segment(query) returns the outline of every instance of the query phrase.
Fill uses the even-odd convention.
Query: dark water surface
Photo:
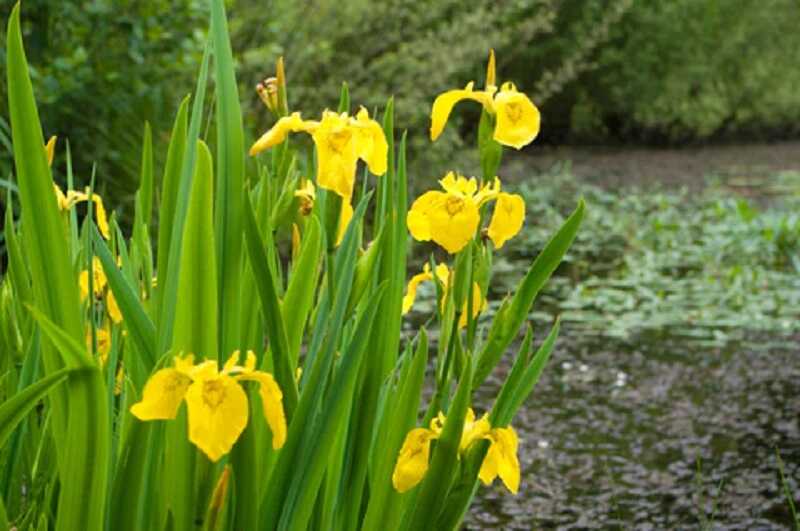
[[[626,344],[604,340],[601,347],[569,341],[569,331],[563,331],[557,348],[535,391],[513,422],[520,438],[521,485],[519,495],[509,494],[498,480],[490,487],[481,487],[464,524],[467,529],[791,529],[793,520],[780,478],[776,450],[780,452],[788,485],[796,500],[800,494],[800,350],[791,338],[780,347],[731,346],[724,349],[699,349],[684,341],[650,339]],[[477,405],[489,408],[508,367],[501,367],[475,399]]]

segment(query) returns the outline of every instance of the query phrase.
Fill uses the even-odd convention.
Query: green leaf
[[[249,199],[245,202],[244,213],[244,225],[249,259],[256,282],[260,298],[265,323],[265,329],[272,353],[276,380],[284,394],[283,400],[288,422],[290,422],[297,404],[297,390],[293,373],[290,363],[290,357],[289,344],[280,305],[267,258],[264,249],[264,245],[256,223],[255,216],[252,204]]]
[[[581,200],[576,209],[537,257],[517,289],[506,312],[498,313],[492,326],[486,343],[481,353],[476,367],[473,385],[477,387],[483,382],[501,358],[507,347],[513,340],[522,324],[527,318],[536,296],[555,270],[573,241],[576,235],[584,216],[585,202]]]
[[[240,318],[243,233],[242,213],[244,200],[244,144],[241,112],[223,0],[211,0],[211,34],[214,48],[217,134],[217,181],[215,211],[216,215],[216,242],[217,264],[219,271],[218,299],[220,304],[219,323],[221,354],[225,356],[241,347],[239,322]],[[255,526],[255,520],[248,518],[238,523],[248,528]]]
[[[59,370],[41,379],[18,392],[0,405],[0,447],[4,446],[7,440],[19,422],[23,420],[28,413],[39,404],[40,400],[55,387],[66,380],[70,373],[81,369],[72,367]]]
[[[181,240],[182,250],[180,257],[180,276],[178,280],[178,304],[176,308],[172,350],[176,352],[193,353],[201,359],[218,360],[217,312],[218,305],[217,294],[217,280],[214,248],[213,213],[213,163],[211,153],[204,142],[197,140],[197,158],[183,236]]]
[[[313,303],[319,276],[322,245],[321,238],[321,227],[317,216],[310,216],[307,222],[298,259],[292,270],[287,289],[281,308],[286,328],[290,353],[291,367],[296,367],[299,355],[300,347],[309,313]]]

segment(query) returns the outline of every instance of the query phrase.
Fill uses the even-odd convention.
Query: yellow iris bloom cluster
[[[320,121],[303,120],[299,112],[295,112],[278,120],[272,128],[261,136],[251,147],[249,153],[253,156],[284,142],[290,133],[304,132],[311,135],[315,145],[318,160],[317,183],[320,187],[334,192],[343,199],[339,226],[341,235],[352,217],[353,211],[351,200],[353,193],[357,164],[359,159],[366,163],[371,173],[380,176],[387,172],[388,145],[382,127],[374,120],[370,118],[367,110],[362,107],[354,118],[346,113],[337,113],[325,110]],[[301,197],[315,198],[313,184],[312,189],[300,189]]]
[[[519,488],[520,478],[520,465],[517,457],[518,437],[512,426],[492,428],[486,414],[476,421],[474,411],[470,408],[467,413],[459,446],[459,455],[465,454],[472,444],[480,440],[489,440],[490,444],[479,471],[479,477],[485,485],[489,485],[499,476],[509,491],[516,494]],[[398,456],[392,478],[394,488],[401,493],[408,491],[422,481],[428,469],[431,442],[440,437],[446,417],[440,412],[437,417],[431,420],[430,428],[415,428],[407,434]]]
[[[119,324],[123,318],[112,291],[108,289],[107,278],[104,272],[100,261],[97,257],[93,257],[92,264],[92,290],[95,298],[103,300],[106,312],[113,323]],[[101,363],[105,365],[111,346],[111,336],[108,325],[95,329],[95,338],[97,342],[97,350]],[[78,281],[79,285],[81,303],[89,297],[89,270],[83,270],[79,275]],[[87,328],[86,335],[86,344],[90,351],[93,341],[91,330]]]
[[[173,367],[160,369],[151,376],[144,387],[142,400],[131,407],[131,413],[141,420],[174,419],[183,400],[187,401],[189,440],[215,462],[230,451],[248,423],[249,408],[247,395],[239,382],[254,381],[259,384],[259,392],[266,421],[272,433],[272,445],[274,449],[281,448],[286,441],[287,429],[280,388],[271,374],[255,369],[256,357],[252,351],[248,351],[244,366],[239,365],[240,351],[235,351],[220,371],[216,360],[208,360],[196,365],[192,354],[183,357],[175,356]]]
[[[524,200],[520,195],[501,192],[501,184],[498,178],[479,189],[475,178],[468,178],[450,172],[439,181],[444,191],[428,191],[414,201],[407,217],[407,226],[412,236],[419,241],[434,241],[450,253],[454,254],[462,250],[475,235],[480,224],[480,207],[492,200],[496,201],[493,214],[486,233],[492,240],[496,248],[501,248],[507,240],[516,235],[521,229],[524,222],[525,212]]]

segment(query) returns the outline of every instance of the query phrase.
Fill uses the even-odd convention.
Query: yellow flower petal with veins
[[[495,96],[494,105],[496,116],[496,122],[494,134],[494,139],[501,144],[520,149],[534,140],[539,133],[540,125],[540,114],[538,110],[526,95],[517,91],[512,83],[508,82],[503,84],[499,93]]]
[[[368,165],[369,171],[375,175],[383,175],[387,170],[388,144],[382,127],[376,121],[369,118],[368,111],[362,106],[357,114],[354,125],[357,129],[358,133],[358,156]]]
[[[303,121],[299,112],[294,112],[289,116],[280,118],[277,122],[252,145],[249,151],[249,155],[254,156],[268,149],[285,141],[289,133],[294,132],[309,132],[314,130],[319,124],[314,121]]]
[[[408,491],[421,481],[428,470],[431,440],[439,436],[431,430],[423,428],[414,428],[407,434],[399,453],[392,477],[392,482],[395,489],[401,493]]]
[[[523,199],[520,195],[514,194],[509,194],[501,192],[497,195],[497,200],[494,206],[494,211],[488,229],[488,235],[492,240],[497,249],[501,248],[507,240],[518,234],[523,225],[525,216],[525,204]]]
[[[140,420],[174,419],[177,414],[178,409],[191,383],[191,379],[185,372],[175,368],[166,368],[158,371],[149,378],[143,390],[142,399],[131,407],[131,413]]]
[[[189,440],[205,453],[210,460],[215,462],[228,453],[245,428],[248,420],[248,404],[247,397],[243,389],[231,376],[222,373],[209,378],[197,378],[189,387],[185,394],[188,410]]]
[[[518,492],[520,480],[520,467],[517,455],[518,443],[518,438],[513,428],[509,427],[492,429],[486,438],[491,441],[490,446],[480,469],[479,476],[482,482],[487,485],[491,484],[494,479],[499,476],[508,490],[515,494]]]
[[[452,171],[447,173],[445,177],[439,181],[441,186],[448,193],[468,197],[473,197],[477,191],[478,187],[476,179],[474,177],[468,179],[463,176],[454,174]]]
[[[480,220],[479,210],[472,198],[458,194],[430,191],[419,197],[412,205],[407,218],[407,227],[414,238],[420,241],[432,240],[452,254],[459,252],[474,236]]]
[[[343,198],[352,198],[357,163],[359,156],[359,147],[356,138],[356,131],[351,126],[347,115],[326,111],[323,115],[320,125],[312,134],[318,157],[318,169],[317,182],[320,187],[332,190]]]
[[[441,134],[446,124],[450,114],[456,103],[463,100],[468,99],[476,101],[482,104],[486,109],[491,109],[492,105],[492,95],[491,91],[473,91],[474,82],[469,82],[464,89],[447,91],[439,95],[434,101],[431,112],[431,119],[430,136],[432,141],[435,141]]]

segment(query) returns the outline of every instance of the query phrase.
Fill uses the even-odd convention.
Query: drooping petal
[[[414,487],[422,480],[428,469],[431,440],[437,437],[435,433],[425,428],[415,428],[408,433],[399,452],[392,478],[393,487],[402,494]]]
[[[356,170],[359,153],[357,149],[356,132],[346,116],[326,111],[323,116],[319,126],[312,135],[316,148],[318,163],[317,183],[320,187],[334,191],[343,198],[352,198]]]
[[[495,477],[499,476],[509,491],[515,494],[518,492],[520,480],[520,467],[517,455],[518,443],[518,438],[513,428],[509,427],[492,429],[488,436],[491,443],[479,473],[480,479],[487,485],[491,483]]]
[[[92,200],[94,204],[98,228],[105,239],[110,239],[110,232],[105,209],[103,205],[102,198],[97,194],[92,194]]]
[[[173,368],[167,368],[159,370],[150,377],[145,385],[142,395],[142,399],[131,407],[131,413],[140,420],[174,419],[178,409],[191,383],[191,379],[183,371]]]
[[[220,373],[217,377],[195,381],[189,387],[186,393],[188,411],[189,438],[210,460],[215,462],[228,453],[246,426],[248,418],[248,403],[246,394],[240,385],[230,376]]]
[[[47,154],[48,165],[51,166],[53,162],[55,153],[55,148],[57,137],[52,135],[47,142],[45,146],[46,156]]]
[[[438,191],[430,191],[425,193],[414,201],[407,215],[407,227],[413,238],[419,241],[430,241],[432,237],[429,219],[429,214],[446,195],[442,192]]]
[[[338,246],[341,242],[352,218],[354,213],[354,210],[349,199],[347,199],[342,201],[338,228],[336,245]]]
[[[433,142],[441,135],[454,105],[460,101],[468,99],[480,102],[486,108],[492,110],[492,102],[491,93],[484,91],[473,91],[474,82],[470,82],[464,89],[451,90],[438,95],[433,104],[431,112],[431,118],[430,137]]]
[[[114,296],[113,292],[109,291],[106,296],[106,309],[112,321],[116,324],[120,323],[123,319],[121,312]]]
[[[283,395],[279,386],[274,378],[271,374],[261,371],[252,371],[250,372],[245,372],[237,379],[255,381],[259,383],[259,394],[261,399],[266,421],[272,432],[272,443],[273,449],[279,449],[285,444],[287,433],[287,425],[282,400]]]
[[[508,194],[502,192],[498,194],[493,213],[488,229],[488,236],[493,240],[496,249],[501,248],[507,240],[518,234],[523,225],[525,216],[525,204],[523,199],[520,195],[514,194]]]
[[[476,319],[481,312],[486,308],[487,302],[483,297],[480,286],[474,282],[472,294],[472,318]],[[469,309],[468,302],[464,300],[464,303],[458,325],[459,329],[466,327],[468,323],[468,317]]]
[[[369,118],[368,111],[362,107],[356,117],[355,124],[359,131],[358,138],[358,157],[365,161],[368,166],[370,172],[379,176],[384,174],[387,170],[388,144],[382,127],[374,120]]]
[[[526,95],[517,91],[512,83],[504,83],[499,93],[495,96],[494,103],[496,115],[496,122],[494,134],[494,139],[501,144],[519,149],[533,141],[538,134],[540,127],[540,115],[539,111]]]
[[[295,112],[289,116],[280,118],[273,126],[273,127],[261,136],[250,148],[249,153],[252,157],[270,148],[283,142],[290,132],[312,132],[319,124],[313,121],[303,121],[299,112]]]
[[[405,314],[409,312],[416,298],[416,292],[419,285],[423,282],[430,280],[432,280],[433,276],[430,271],[430,267],[428,263],[425,263],[422,273],[414,275],[408,283],[406,293],[403,298],[402,303],[402,313]]]
[[[465,198],[450,194],[444,194],[430,210],[427,217],[430,229],[431,239],[450,253],[455,254],[465,247],[474,236],[479,225],[480,217],[478,207],[471,198]]]

